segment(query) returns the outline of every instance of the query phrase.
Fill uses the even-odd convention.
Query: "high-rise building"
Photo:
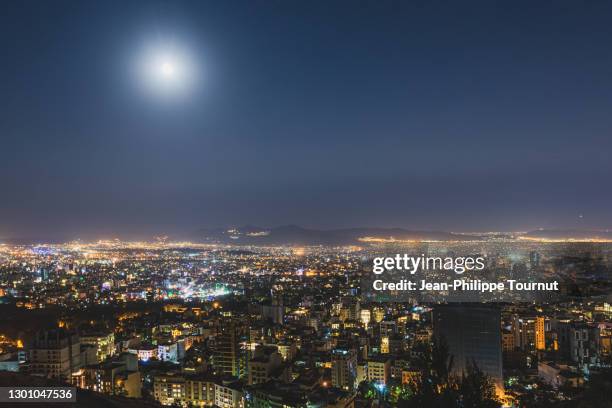
[[[181,404],[186,398],[186,382],[183,376],[166,375],[154,376],[154,384],[153,388],[154,392],[154,397],[160,404],[165,405]]]
[[[434,310],[434,335],[438,340],[442,339],[448,344],[449,352],[453,357],[453,373],[460,376],[465,371],[468,364],[474,363],[495,382],[499,394],[503,390],[501,328],[501,314],[498,307],[491,305],[480,305],[450,304],[448,305],[438,305]]]
[[[597,353],[595,351],[598,344],[592,341],[596,332],[596,330],[592,327],[583,323],[574,323],[570,329],[570,340],[571,360],[576,363],[581,367],[588,366],[593,363],[595,363]]]
[[[389,336],[383,336],[381,337],[380,352],[382,354],[387,354],[390,352],[389,349]]]
[[[551,328],[555,335],[555,344],[553,348],[555,348],[559,356],[564,359],[572,359],[571,341],[570,339],[572,335],[572,323],[570,319],[552,319],[551,324]]]
[[[360,312],[360,319],[363,325],[367,327],[369,324],[371,320],[371,311],[368,309],[362,309]]]
[[[165,341],[158,344],[158,354],[157,358],[161,361],[168,361],[172,362],[177,363],[184,358],[185,354],[185,339],[179,339],[175,341]]]
[[[261,304],[261,313],[262,319],[270,321],[275,324],[283,324],[284,320],[284,304],[283,299],[281,295],[274,295],[269,304]]]
[[[96,351],[96,355],[98,362],[102,362],[109,357],[113,356],[115,353],[115,339],[113,331],[83,331],[80,335],[81,344],[93,346]]]
[[[514,340],[515,346],[523,350],[531,351],[536,350],[545,350],[546,346],[545,341],[545,320],[543,316],[533,317],[519,317],[518,315],[514,315],[512,321],[512,328],[514,335]]]
[[[158,375],[154,377],[153,396],[162,405],[189,406],[211,406],[215,404],[215,390],[217,379],[213,377],[203,376],[176,375],[173,373],[168,373],[164,375]]]
[[[267,382],[272,378],[273,372],[281,367],[283,362],[281,354],[278,352],[278,348],[274,346],[263,346],[261,345],[256,347],[252,357],[249,361],[248,368],[248,384],[250,385]]]
[[[535,323],[535,344],[536,350],[546,350],[545,333],[545,319],[541,316],[537,316]]]
[[[63,328],[57,328],[57,329],[38,331],[29,350],[29,373],[36,374],[56,378],[70,379],[71,374],[77,371],[81,368],[81,358],[80,339],[77,335]]]
[[[213,365],[217,374],[225,376],[241,377],[246,374],[246,351],[242,346],[243,327],[236,320],[231,320],[222,326],[220,332],[215,337],[215,349],[213,355]]]
[[[130,398],[141,398],[141,377],[138,368],[138,363],[137,356],[131,353],[123,353],[115,358],[98,364],[90,365],[86,366],[77,373],[73,375],[73,383],[80,387],[107,394],[114,395],[118,395]]]
[[[357,356],[355,350],[351,349],[347,350],[339,349],[332,350],[332,384],[333,386],[347,390],[354,390],[357,386],[356,382],[357,374]]]
[[[233,382],[228,380],[215,383],[214,398],[214,405],[220,408],[244,408],[244,395],[243,391],[244,385],[241,381]]]
[[[341,299],[342,303],[344,309],[345,307],[347,311],[347,318],[350,320],[358,320],[360,317],[360,313],[361,309],[360,304],[358,300],[355,296],[345,296]]]
[[[503,331],[502,334],[502,348],[503,352],[511,352],[515,350],[515,337],[513,332],[509,331]]]
[[[402,337],[397,334],[387,335],[381,337],[380,348],[380,354],[398,354],[402,352],[403,348],[403,342]]]
[[[367,365],[367,369],[368,381],[383,386],[388,384],[390,377],[391,364],[391,360],[383,356],[368,358]]]

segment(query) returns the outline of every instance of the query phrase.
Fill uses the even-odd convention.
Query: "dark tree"
[[[463,376],[459,388],[459,392],[461,400],[461,406],[467,408],[496,408],[500,407],[500,403],[497,399],[495,393],[495,385],[487,375],[480,370],[474,362],[467,364],[466,371]]]

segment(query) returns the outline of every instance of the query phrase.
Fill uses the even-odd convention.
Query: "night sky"
[[[481,2],[393,1],[267,1],[162,2],[112,1],[4,1],[0,19],[0,237],[100,236],[190,232],[198,228],[250,224],[265,226],[292,224],[318,228],[371,226],[472,231],[612,227],[612,2],[599,1],[485,1]],[[144,50],[172,43],[190,57],[195,71],[187,90],[173,96],[147,90],[132,67]]]

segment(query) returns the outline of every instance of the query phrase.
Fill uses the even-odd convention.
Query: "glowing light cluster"
[[[166,99],[185,96],[192,92],[197,85],[199,77],[198,66],[194,54],[184,46],[171,43],[155,43],[143,47],[141,52],[137,54],[133,68],[133,72],[135,79],[141,86],[143,90],[153,96]]]

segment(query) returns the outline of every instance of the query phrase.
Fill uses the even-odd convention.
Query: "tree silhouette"
[[[586,384],[586,387],[583,393],[577,397],[577,402],[576,406],[580,408],[612,408],[612,400],[610,393],[612,390],[612,368],[606,367],[597,372],[593,372],[590,379]]]
[[[439,339],[428,345],[424,345],[421,350],[421,357],[417,363],[421,371],[421,378],[415,382],[413,397],[404,404],[405,407],[456,407],[457,398],[456,387],[451,375],[453,364],[453,357],[449,354],[448,345],[443,339]]]
[[[412,396],[406,395],[407,399],[402,398],[398,399],[398,407],[414,408],[497,408],[501,406],[495,395],[493,381],[472,362],[468,365],[466,371],[459,379],[452,375],[454,360],[444,339],[438,339],[420,350],[421,356],[417,363],[421,373],[421,378],[414,383]]]
[[[472,361],[466,365],[466,372],[464,372],[459,388],[459,392],[461,400],[461,406],[465,408],[495,408],[500,406],[499,402],[496,398],[495,391],[495,385],[487,375]]]

